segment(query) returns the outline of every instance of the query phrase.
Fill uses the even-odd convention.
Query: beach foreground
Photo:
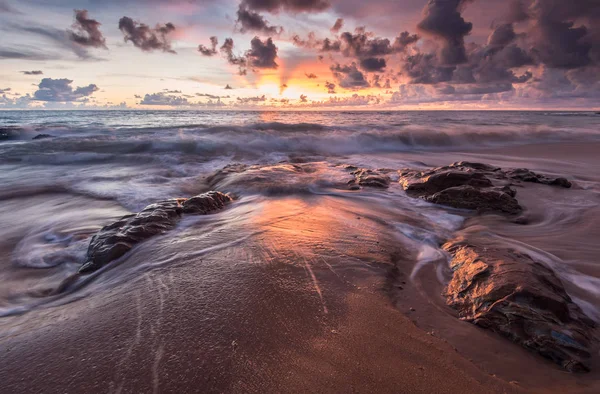
[[[384,151],[337,154],[328,158],[318,152],[294,152],[281,157],[231,157],[228,162],[205,161],[193,177],[175,173],[193,165],[189,155],[178,156],[178,170],[153,169],[146,175],[157,188],[140,190],[142,197],[118,189],[125,170],[126,182],[139,182],[131,176],[141,163],[118,164],[95,162],[74,172],[71,164],[55,165],[70,182],[45,185],[14,181],[2,194],[0,278],[5,285],[0,291],[0,378],[8,392],[519,392],[599,392],[597,335],[598,305],[600,214],[600,142],[564,142],[556,143],[524,143],[516,146],[454,147],[441,150]],[[448,285],[454,276],[448,265],[454,252],[443,244],[459,238],[481,246],[481,256],[495,248],[510,248],[536,260],[556,278],[572,310],[581,315],[590,353],[583,361],[588,372],[568,372],[573,363],[561,365],[490,330],[459,318],[460,308],[448,301]],[[463,161],[507,169],[528,168],[551,179],[566,178],[570,186],[510,180],[519,209],[459,209],[432,203],[431,199],[406,190],[406,168],[422,171]],[[125,215],[141,211],[149,203],[176,197],[191,197],[214,189],[231,197],[200,215],[186,208],[168,228],[149,236],[117,256],[78,273],[90,257],[90,237]],[[29,167],[28,179],[41,180],[48,165]],[[72,183],[86,171],[90,184]],[[485,193],[495,191],[496,184],[485,185]],[[61,143],[58,137],[46,147]],[[169,179],[178,177],[175,189]]]

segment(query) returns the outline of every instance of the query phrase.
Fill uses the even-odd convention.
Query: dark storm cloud
[[[522,22],[530,18],[526,7],[523,0],[513,0],[510,1],[507,14],[505,18],[508,23],[513,23]]]
[[[290,12],[318,12],[327,9],[330,5],[328,1],[324,0],[243,0],[241,4],[250,9],[256,11],[264,11],[272,13],[276,13],[282,10]]]
[[[80,45],[87,47],[102,48],[106,48],[106,41],[102,33],[99,28],[102,24],[97,21],[88,17],[88,10],[74,10],[75,16],[75,21],[73,25],[73,30],[67,31],[71,40]]]
[[[473,27],[472,23],[465,21],[461,15],[462,7],[472,0],[429,0],[424,10],[424,19],[417,25],[420,30],[437,38],[442,40],[442,48],[440,52],[440,58],[441,62],[447,65],[461,64],[467,61],[464,38],[470,33]]]
[[[310,33],[305,41],[297,35],[293,37],[293,44],[300,47],[315,49],[321,52],[339,52],[346,57],[362,58],[373,57],[379,57],[404,52],[408,46],[416,43],[420,38],[416,35],[412,35],[408,32],[404,32],[394,39],[393,44],[388,38],[377,37],[372,33],[363,28],[357,28],[354,33],[350,32],[343,32],[338,39],[334,39],[326,38],[322,40],[317,39],[314,33]]]
[[[263,16],[256,12],[250,10],[242,4],[238,7],[237,16],[237,23],[239,27],[239,31],[242,33],[251,32],[261,33],[267,35],[279,35],[283,30],[283,28],[279,26],[271,26],[267,20]]]
[[[330,30],[334,34],[339,32],[342,28],[344,23],[344,19],[342,18],[338,18]]]
[[[497,93],[501,93],[514,90],[512,84],[508,83],[501,83],[499,84],[477,85],[465,85],[453,86],[449,85],[439,88],[438,92],[442,94],[474,95],[480,95]]]
[[[436,54],[430,54],[418,53],[418,54],[407,57],[406,61],[403,66],[403,72],[411,79],[411,83],[416,84],[433,84],[450,81],[456,68],[455,66],[440,66]]]
[[[202,44],[198,46],[198,50],[202,55],[207,56],[213,56],[217,54],[218,38],[214,36],[212,36],[211,38],[210,36],[211,47],[209,48],[203,45]]]
[[[372,57],[368,58],[365,58],[360,60],[360,67],[364,70],[368,72],[381,72],[385,69],[386,65],[386,60],[383,58],[377,58]]]
[[[135,47],[139,48],[143,51],[147,51],[162,50],[163,52],[176,53],[171,47],[170,36],[175,30],[175,26],[171,23],[167,23],[163,25],[157,25],[156,27],[152,28],[145,24],[137,22],[127,16],[123,16],[119,21],[118,27],[123,32],[125,42],[131,41]]]
[[[226,38],[225,41],[221,47],[220,50],[222,54],[227,60],[229,64],[237,66],[239,71],[239,75],[245,75],[246,73],[247,59],[242,56],[235,55],[233,51],[234,45],[234,41],[230,38]]]
[[[597,38],[591,33],[590,28],[596,28],[600,22],[600,5],[597,0],[564,1],[560,0],[535,0],[529,9],[529,16],[533,27],[527,32],[533,55],[541,62],[552,68],[571,69],[587,66],[592,63],[591,53],[594,46],[599,49],[600,33]]]
[[[348,65],[342,65],[338,64],[331,66],[331,70],[338,83],[340,87],[353,90],[366,88],[370,86],[364,75],[357,67],[356,63],[352,63]]]
[[[251,49],[246,52],[245,55],[248,60],[248,65],[253,68],[260,69],[274,69],[278,68],[278,64],[274,61],[277,57],[278,48],[276,47],[271,38],[269,38],[263,42],[256,36],[251,42]]]
[[[160,92],[158,93],[150,94],[146,94],[143,99],[140,103],[140,105],[146,105],[177,106],[188,106],[193,105],[184,97],[180,96],[176,96],[170,95],[164,92]]]
[[[496,28],[489,37],[487,44],[490,47],[504,47],[511,43],[515,40],[517,36],[511,23],[502,24],[497,27]]]
[[[27,75],[43,75],[43,71],[39,70],[33,70],[31,71],[21,71],[22,74]]]
[[[394,46],[396,50],[401,52],[405,50],[405,48],[411,45],[416,43],[419,39],[420,37],[416,34],[410,34],[410,33],[406,31],[404,32],[403,32],[395,39]]]
[[[60,79],[44,78],[38,86],[38,90],[33,94],[33,99],[38,101],[55,102],[69,102],[80,101],[91,95],[100,89],[94,84],[82,87],[77,87],[75,90],[71,85],[73,81],[68,79]]]

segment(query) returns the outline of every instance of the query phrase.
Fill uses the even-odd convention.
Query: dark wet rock
[[[520,213],[522,208],[514,197],[500,190],[489,188],[482,189],[467,185],[447,188],[435,194],[423,197],[425,200],[433,203],[463,209],[475,210],[480,213],[495,212],[499,212],[511,215]]]
[[[402,186],[409,196],[421,198],[433,203],[450,206],[456,208],[475,210],[480,213],[493,212],[512,215],[519,213],[523,210],[516,199],[517,191],[510,187],[515,181],[532,182],[565,187],[570,187],[571,183],[563,178],[553,178],[538,174],[525,169],[513,169],[505,171],[497,167],[482,163],[460,161],[447,166],[424,171],[405,169],[398,171],[400,177],[399,181]]]
[[[39,134],[32,138],[34,140],[46,139],[50,138],[54,138],[54,136],[47,134]]]
[[[577,372],[588,371],[593,336],[594,322],[588,318],[567,294],[561,282],[554,272],[528,255],[509,248],[484,247],[474,246],[462,240],[455,240],[445,244],[443,248],[452,255],[451,265],[453,276],[445,291],[445,296],[449,305],[457,310],[461,319],[493,331],[506,337],[514,342],[551,360],[563,367],[566,371]]]
[[[231,201],[231,197],[225,194],[216,191],[213,191],[196,196],[195,196],[183,201],[182,205],[183,209],[183,213],[188,214],[204,215],[224,208],[227,203]]]
[[[368,169],[357,169],[352,172],[354,179],[348,182],[350,190],[356,190],[362,187],[389,188],[390,183],[390,178],[381,171],[377,171]]]
[[[425,172],[402,175],[400,182],[405,191],[410,195],[420,197],[434,194],[442,191],[446,189],[462,186],[471,186],[481,188],[489,187],[493,186],[492,182],[482,174],[474,172],[469,172],[454,170],[443,170],[435,173]]]
[[[565,188],[570,188],[573,184],[565,178],[560,177],[556,178],[550,177],[536,173],[527,169],[520,168],[518,169],[513,169],[506,172],[507,177],[518,181],[536,183],[548,185],[557,186]]]
[[[222,193],[213,191],[187,199],[175,199],[159,202],[148,206],[141,212],[124,216],[119,220],[101,229],[92,239],[88,248],[87,257],[88,261],[79,269],[79,273],[89,273],[97,270],[114,260],[121,257],[133,248],[137,244],[157,235],[167,232],[175,227],[183,214],[207,214],[223,208],[227,202],[231,201],[230,197]]]

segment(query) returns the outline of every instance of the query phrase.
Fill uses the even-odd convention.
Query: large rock
[[[572,184],[565,178],[560,177],[554,178],[539,174],[524,168],[517,169],[513,169],[506,172],[507,176],[512,179],[517,180],[524,182],[538,183],[547,185],[563,187],[564,188],[571,188]]]
[[[400,180],[401,185],[408,194],[420,197],[437,193],[449,188],[464,186],[471,186],[480,188],[493,186],[491,181],[482,174],[475,172],[471,172],[456,170],[442,170],[438,172],[405,173]]]
[[[352,173],[354,179],[349,181],[348,184],[352,190],[356,190],[362,187],[389,188],[390,183],[390,178],[382,172],[368,169],[354,169],[350,167],[349,169],[353,170]]]
[[[409,196],[423,199],[430,202],[457,208],[474,210],[482,213],[493,212],[512,215],[518,214],[523,210],[516,198],[516,190],[510,187],[516,181],[533,182],[570,188],[571,184],[566,178],[554,178],[538,174],[526,169],[511,169],[506,171],[488,164],[462,161],[446,166],[423,171],[409,169],[399,170],[400,183]]]
[[[459,186],[448,188],[434,194],[425,197],[424,200],[437,204],[444,205],[456,208],[474,210],[480,213],[497,212],[512,215],[520,213],[522,208],[514,197],[514,190],[509,188],[504,189],[498,188],[476,188],[472,186]]]
[[[574,372],[588,371],[594,324],[569,297],[559,279],[553,271],[526,254],[507,248],[482,247],[469,244],[461,239],[447,243],[442,247],[452,255],[451,265],[453,276],[445,292],[448,305],[458,310],[461,319],[493,331],[553,361],[569,371]]]
[[[175,199],[159,202],[148,206],[142,211],[136,214],[126,215],[116,222],[102,228],[92,239],[88,248],[87,261],[79,270],[80,274],[92,272],[121,257],[137,244],[154,236],[167,232],[175,227],[183,214],[207,214],[223,208],[231,199],[228,195],[213,191],[187,199]]]

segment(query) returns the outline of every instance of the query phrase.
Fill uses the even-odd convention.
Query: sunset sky
[[[0,0],[0,108],[79,108],[198,109],[257,108],[328,109],[600,109],[600,1],[596,0],[275,0],[24,0]]]

